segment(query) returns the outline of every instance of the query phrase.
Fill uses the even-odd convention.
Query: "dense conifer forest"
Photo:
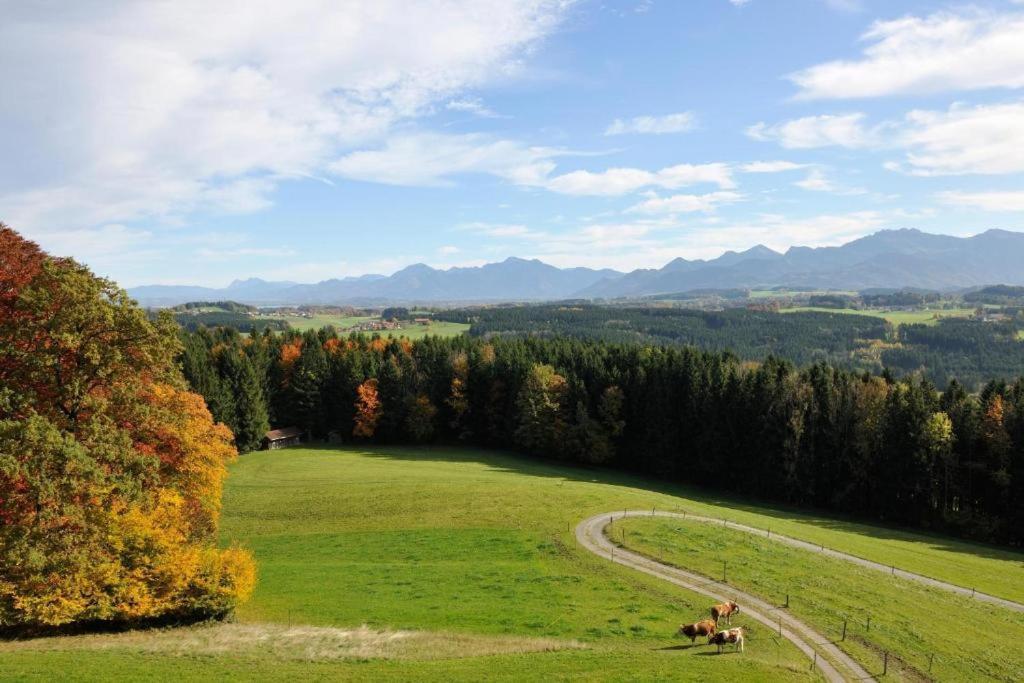
[[[413,342],[353,335],[340,338],[331,327],[317,331],[273,333],[244,337],[229,329],[185,332],[181,366],[193,387],[205,396],[213,416],[233,428],[240,451],[255,448],[266,425],[300,427],[315,439],[374,442],[461,442],[496,447],[516,447],[531,454],[578,463],[598,464],[771,500],[1012,545],[1024,542],[1024,379],[991,381],[975,394],[953,380],[940,391],[924,377],[852,372],[823,362],[800,368],[774,357],[755,363],[728,352],[565,338],[478,337],[428,338]]]
[[[940,387],[955,379],[972,390],[979,390],[990,378],[1012,376],[1024,370],[1024,344],[1016,337],[1019,324],[1009,321],[1001,323],[945,318],[933,325],[907,324],[897,327],[875,316],[813,311],[785,313],[737,308],[716,311],[676,308],[608,307],[574,302],[566,304],[481,308],[444,311],[434,316],[439,319],[473,324],[469,334],[480,337],[515,336],[548,338],[562,336],[619,343],[634,342],[646,344],[688,345],[711,351],[731,351],[744,360],[763,360],[770,356],[782,357],[801,367],[820,362],[855,371],[883,372],[887,368],[899,377],[918,372]]]

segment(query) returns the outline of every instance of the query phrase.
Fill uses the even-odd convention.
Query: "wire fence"
[[[779,603],[768,610],[778,616],[777,628],[769,632],[771,642],[775,645],[778,659],[783,629],[789,628],[785,614],[790,613],[794,604],[802,618],[806,619],[808,614],[815,615],[810,623],[832,643],[843,650],[874,675],[884,677],[894,676],[928,680],[949,680],[963,675],[962,671],[945,667],[942,659],[933,652],[909,648],[902,644],[895,646],[891,643],[893,634],[870,613],[864,612],[855,615],[837,612],[805,595],[795,587],[776,596]],[[721,578],[714,578],[700,572],[708,580],[697,587],[711,587],[729,583],[730,575],[735,580],[749,580],[756,584],[757,576],[750,576],[752,568],[748,563],[722,558]],[[637,552],[628,546],[630,535],[628,530],[614,521],[639,517],[624,510],[621,517],[610,516],[605,533],[615,546]],[[694,569],[677,565],[662,544],[656,552],[645,552],[640,554],[667,566],[674,567],[693,573]],[[682,508],[662,510],[678,514],[685,520],[688,516],[706,519],[706,515],[697,515]],[[810,669],[816,668],[818,654],[816,649],[811,659]],[[755,641],[760,627],[748,627]],[[721,518],[723,528],[729,528],[731,522],[726,518]],[[769,528],[763,530],[766,538],[771,538],[773,531]],[[827,546],[818,543],[819,553],[828,550]],[[893,566],[890,575],[895,575],[899,568]],[[652,507],[651,516],[656,515],[657,509]]]

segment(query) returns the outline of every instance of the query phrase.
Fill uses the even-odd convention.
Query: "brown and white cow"
[[[726,618],[727,624],[731,624],[731,616],[734,614],[739,613],[740,609],[737,603],[730,601],[725,603],[713,606],[711,609],[711,616],[717,625],[721,618]]]
[[[724,646],[728,644],[734,644],[734,649],[744,652],[744,627],[738,627],[716,633],[708,637],[708,645],[717,645],[719,654],[723,651]]]
[[[678,636],[685,636],[690,638],[692,644],[698,636],[710,636],[714,635],[717,629],[716,623],[712,619],[707,619],[695,623],[681,626],[678,632]]]

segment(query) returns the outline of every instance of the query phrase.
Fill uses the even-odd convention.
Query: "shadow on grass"
[[[131,631],[154,630],[192,626],[205,623],[218,623],[231,620],[231,614],[221,614],[198,613],[194,614],[174,614],[146,619],[132,620],[102,620],[86,621],[56,626],[44,625],[20,625],[0,627],[0,641],[8,641],[69,636],[122,633]]]
[[[656,648],[652,648],[652,651],[675,651],[688,650],[694,648],[705,647],[701,645],[696,643],[692,644],[685,644]]]
[[[882,540],[894,540],[929,544],[932,549],[984,557],[989,559],[1016,562],[1024,569],[1024,555],[1001,547],[940,535],[924,530],[888,526],[878,521],[845,517],[840,513],[795,507],[770,501],[757,500],[743,494],[725,493],[602,467],[579,464],[567,464],[512,452],[460,445],[433,445],[403,446],[304,444],[302,449],[352,453],[369,457],[400,461],[466,462],[486,465],[493,470],[537,477],[554,478],[575,482],[608,484],[690,499],[695,502],[764,516],[783,521],[803,523],[826,530],[846,533]]]

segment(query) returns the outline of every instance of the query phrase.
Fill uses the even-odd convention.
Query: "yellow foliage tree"
[[[201,397],[187,391],[173,360],[178,348],[175,326],[166,317],[151,322],[117,286],[96,277],[75,261],[53,259],[0,224],[0,291],[5,314],[0,320],[0,629],[34,629],[71,623],[205,617],[224,614],[252,593],[256,570],[250,554],[240,549],[218,549],[215,542],[226,463],[236,456],[229,429],[214,423]],[[10,253],[21,254],[18,264],[1,256]]]

